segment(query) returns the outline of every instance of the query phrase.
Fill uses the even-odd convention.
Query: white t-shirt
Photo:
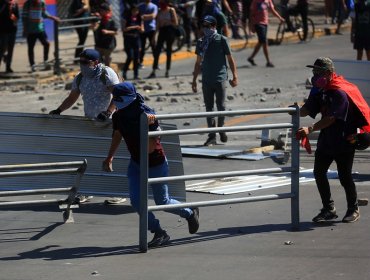
[[[105,69],[106,74],[105,85],[100,77],[90,78],[82,76],[79,86],[77,86],[77,74],[74,79],[72,85],[72,90],[79,90],[83,100],[84,106],[84,113],[87,118],[93,119],[101,112],[107,110],[112,98],[110,91],[106,88],[119,83],[119,79],[117,75],[113,69],[104,65]]]

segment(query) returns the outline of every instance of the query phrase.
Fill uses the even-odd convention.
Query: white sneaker
[[[76,197],[77,198],[79,203],[85,203],[90,201],[93,197],[94,196],[90,196],[78,194]]]
[[[120,204],[126,202],[127,199],[122,197],[113,197],[113,198],[105,200],[104,203],[108,205],[115,205]]]

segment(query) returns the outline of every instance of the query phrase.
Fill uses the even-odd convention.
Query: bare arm
[[[107,172],[111,172],[113,171],[112,164],[114,156],[116,153],[120,145],[122,140],[122,136],[119,130],[114,130],[110,147],[108,154],[106,158],[103,162],[103,167],[102,165],[103,170]]]
[[[61,112],[62,112],[68,109],[76,102],[80,95],[80,91],[77,89],[73,90],[71,90],[70,94],[68,96],[62,103],[58,108],[59,108]]]
[[[335,117],[331,116],[328,116],[324,117],[319,121],[313,124],[311,125],[313,126],[303,127],[298,130],[299,132],[303,132],[307,135],[315,131],[318,131],[328,127],[332,125],[335,121],[336,120]]]
[[[176,12],[174,8],[171,8],[172,17],[171,20],[173,25],[176,26],[178,25],[178,18]]]
[[[197,78],[201,70],[201,56],[199,55],[197,55],[196,61],[194,66],[193,75],[192,88],[193,92],[197,93]]]
[[[230,81],[230,85],[233,87],[237,86],[238,82],[238,78],[237,73],[236,64],[231,54],[229,55],[227,55],[228,62],[232,73],[233,75],[233,79]]]
[[[284,22],[285,21],[284,18],[283,19],[273,6],[270,8],[270,9],[273,15],[277,17],[281,22]]]

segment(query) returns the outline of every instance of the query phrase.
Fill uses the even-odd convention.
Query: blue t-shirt
[[[309,111],[309,116],[315,118],[318,113],[321,113],[322,117],[331,116],[335,118],[335,122],[327,128],[321,130],[319,136],[317,144],[317,150],[329,154],[336,154],[353,150],[353,146],[347,141],[347,137],[352,134],[356,133],[357,129],[354,121],[355,119],[355,106],[345,92],[341,90],[335,90],[319,91],[314,88],[311,92],[306,103],[302,106]]]
[[[157,14],[158,12],[158,7],[154,4],[150,2],[149,4],[143,3],[139,5],[139,11],[141,15],[145,15],[154,13]],[[155,18],[151,20],[144,20],[144,32],[147,32],[156,30],[156,20]]]

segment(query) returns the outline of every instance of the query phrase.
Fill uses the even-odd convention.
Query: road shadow
[[[125,255],[141,253],[137,245],[110,247],[100,247],[96,246],[86,247],[62,248],[57,245],[49,245],[29,251],[19,253],[17,256],[7,257],[0,258],[0,261],[7,261],[27,259],[60,260],[86,258],[93,258],[117,255]],[[170,243],[165,246],[159,247],[156,249],[167,247],[178,246],[205,242],[210,241],[236,237],[245,235],[265,233],[278,232],[282,231],[289,232],[293,231],[290,223],[288,224],[268,224],[252,226],[238,227],[222,228],[212,231],[199,232],[196,234],[188,237],[171,240]],[[314,225],[310,222],[302,222],[298,232],[309,231],[314,230]]]

